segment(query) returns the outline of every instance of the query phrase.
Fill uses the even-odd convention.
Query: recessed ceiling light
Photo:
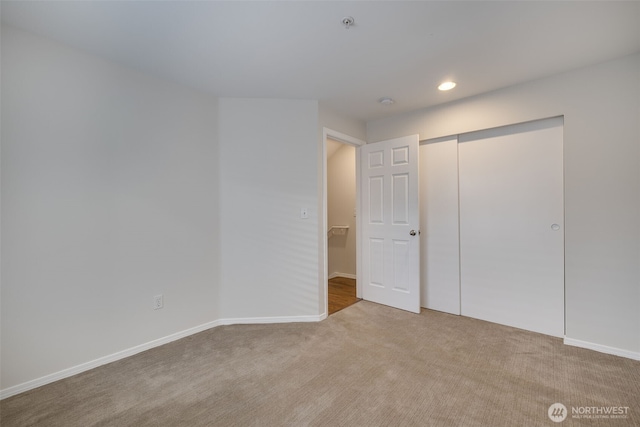
[[[378,100],[379,103],[383,105],[388,106],[394,104],[395,102],[392,98],[388,97],[383,97]]]
[[[446,81],[448,82],[444,82],[438,86],[438,89],[442,91],[445,91],[453,89],[456,85],[456,83],[452,81]]]

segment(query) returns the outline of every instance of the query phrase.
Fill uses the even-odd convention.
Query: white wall
[[[422,140],[549,117],[564,115],[565,230],[566,294],[566,336],[571,342],[593,347],[609,347],[640,357],[640,53],[631,56],[493,92],[441,106],[368,123],[367,130],[369,141],[377,141],[418,132]]]
[[[2,131],[2,193],[1,386],[2,390],[218,319],[218,252],[217,99],[131,71],[49,41],[2,26]],[[164,309],[152,310],[152,296],[164,293]]]
[[[324,315],[327,288],[319,272],[324,262],[321,240],[323,126],[361,138],[365,135],[365,123],[342,116],[311,101],[217,99],[125,68],[45,39],[3,25],[2,34],[2,262],[1,315],[2,361],[1,396],[6,396],[61,378],[201,329],[226,322],[296,320],[317,320]],[[163,293],[166,307],[152,311],[152,296]],[[310,219],[300,219],[301,207],[307,207]]]
[[[327,161],[327,176],[328,228],[335,225],[345,225],[350,227],[343,235],[334,235],[328,238],[328,270],[329,276],[339,276],[350,277],[356,275],[356,220],[354,213],[356,206],[356,151],[355,147],[342,143],[340,147]]]
[[[351,118],[347,116],[338,113],[324,106],[320,102],[319,107],[319,120],[320,124],[319,131],[319,136],[323,135],[322,134],[323,127],[345,134],[349,136],[363,141],[366,140],[366,123],[360,120]]]
[[[258,319],[263,318],[295,318],[319,315],[318,232],[318,106],[317,101],[301,100],[234,99],[224,98],[219,100],[219,136],[221,163],[220,167],[221,223],[221,305],[220,310],[222,318]],[[309,219],[301,219],[300,208],[308,208]]]

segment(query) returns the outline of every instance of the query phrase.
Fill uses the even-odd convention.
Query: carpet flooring
[[[640,362],[564,345],[560,339],[477,320],[424,310],[419,316],[362,300],[318,323],[239,325],[218,327],[1,401],[0,421],[3,426],[381,426],[640,426]],[[626,412],[626,418],[586,417],[585,409],[602,411],[611,406]],[[547,411],[553,403],[563,403],[569,414],[561,423],[552,422]],[[583,415],[572,414],[575,409]]]

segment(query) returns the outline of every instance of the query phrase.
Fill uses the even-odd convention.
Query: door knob
[[[412,236],[415,236],[416,235],[416,231],[415,230],[412,230],[408,233]]]

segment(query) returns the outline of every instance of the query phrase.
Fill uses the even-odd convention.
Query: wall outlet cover
[[[163,308],[163,295],[162,294],[154,296],[153,301],[153,306],[154,310],[160,309]]]

